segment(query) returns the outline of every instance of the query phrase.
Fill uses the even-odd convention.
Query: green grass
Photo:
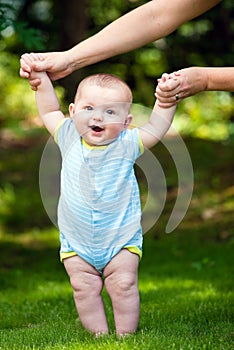
[[[184,230],[183,226],[171,235],[164,235],[159,239],[155,239],[152,234],[145,236],[144,256],[140,266],[139,281],[141,300],[141,317],[137,334],[122,340],[117,339],[114,333],[114,326],[110,301],[104,290],[104,296],[111,332],[110,336],[95,340],[92,335],[83,330],[78,318],[73,301],[71,288],[62,264],[58,260],[58,243],[56,230],[31,231],[18,235],[5,234],[1,236],[1,260],[0,277],[1,281],[0,300],[1,317],[0,322],[0,350],[57,349],[166,349],[232,349],[234,345],[233,318],[233,241],[229,240],[221,243],[214,239],[206,239],[206,228],[194,231]]]

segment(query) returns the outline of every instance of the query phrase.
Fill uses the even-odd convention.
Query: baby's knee
[[[120,274],[116,273],[107,277],[105,280],[105,284],[107,291],[110,295],[111,296],[121,297],[125,297],[134,293],[138,290],[138,283],[137,274],[131,273],[125,273],[121,272]]]
[[[103,282],[101,276],[93,275],[83,272],[85,273],[80,273],[76,275],[70,276],[70,282],[74,292],[74,295],[79,298],[84,298],[88,296],[95,296],[100,294],[102,290],[103,286]]]

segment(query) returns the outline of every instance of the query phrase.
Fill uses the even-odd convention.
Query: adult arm
[[[24,78],[28,78],[32,69],[39,71],[47,71],[51,79],[54,80],[62,78],[73,72],[73,71],[116,55],[133,50],[153,41],[157,40],[169,34],[179,27],[183,23],[192,19],[207,11],[222,0],[152,0],[121,17],[110,24],[93,36],[81,42],[69,50],[62,52],[57,52],[43,53],[40,60],[31,64],[26,60],[22,60],[20,74]]]
[[[173,80],[173,89],[169,88],[165,85],[160,87],[156,89],[156,97],[159,98],[159,105],[162,107],[168,107],[174,104],[176,99],[175,95],[179,96],[177,102],[184,98],[194,95],[199,92],[204,91],[234,91],[234,67],[188,67],[180,70],[172,74],[171,77]]]

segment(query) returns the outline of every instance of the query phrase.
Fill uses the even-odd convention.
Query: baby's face
[[[74,121],[77,129],[79,133],[89,146],[96,146],[108,144],[118,137],[121,132],[128,127],[133,117],[129,114],[130,102],[128,102],[124,93],[121,89],[115,88],[107,88],[94,85],[83,86],[82,90],[78,97],[76,104],[70,104],[70,114]]]

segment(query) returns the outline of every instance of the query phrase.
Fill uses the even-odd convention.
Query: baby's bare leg
[[[139,302],[138,279],[138,271],[139,259],[138,255],[132,253],[125,249],[123,249],[109,263],[104,270],[105,284],[107,291],[111,297],[113,308],[115,321],[116,331],[117,334],[122,335],[136,332],[139,320]]]
[[[73,289],[74,293],[74,298],[79,317],[84,328],[92,332],[97,334],[102,333],[108,333],[108,326],[107,322],[103,303],[101,293],[103,286],[103,281],[98,271],[93,267],[85,261],[78,256],[74,256],[64,260],[64,264],[67,272],[70,278],[71,285]]]

